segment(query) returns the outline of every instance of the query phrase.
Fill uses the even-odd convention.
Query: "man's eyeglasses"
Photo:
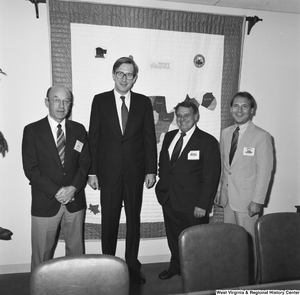
[[[55,106],[59,106],[61,103],[65,106],[63,107],[69,107],[72,103],[71,101],[65,100],[56,99],[52,99],[53,102]]]
[[[117,78],[119,79],[123,79],[124,77],[125,76],[127,80],[132,80],[134,78],[134,74],[132,73],[126,73],[126,74],[122,72],[118,71],[116,72],[115,73]]]

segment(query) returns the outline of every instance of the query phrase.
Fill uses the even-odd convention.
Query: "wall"
[[[51,85],[50,47],[46,4],[39,4],[40,19],[36,19],[34,5],[24,0],[0,0],[0,67],[8,76],[0,75],[0,130],[5,136],[9,145],[9,152],[4,159],[0,155],[0,226],[9,229],[14,233],[10,241],[0,240],[0,273],[21,272],[29,271],[31,250],[30,245],[30,187],[22,169],[21,149],[22,133],[25,125],[47,115],[44,99],[47,88]],[[300,115],[299,85],[300,71],[299,55],[300,49],[300,15],[222,8],[157,1],[143,1],[127,0],[128,5],[169,9],[253,16],[257,15],[264,20],[254,26],[250,35],[245,38],[241,77],[241,90],[246,90],[252,93],[258,102],[258,110],[253,120],[256,124],[269,131],[274,138],[277,162],[275,176],[269,204],[265,212],[295,211],[295,205],[300,205],[299,186]],[[140,256],[142,263],[169,261],[169,252],[165,238],[160,240],[141,241]],[[100,242],[87,242],[87,253],[100,253]],[[59,243],[56,256],[64,255],[64,243]],[[124,252],[124,243],[120,241],[117,254],[122,257]],[[123,4],[123,1],[110,0],[110,3]],[[93,1],[105,4],[103,0]]]

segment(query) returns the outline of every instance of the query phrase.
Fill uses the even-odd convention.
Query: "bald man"
[[[89,154],[86,131],[83,125],[67,119],[73,104],[73,97],[71,92],[63,86],[54,86],[48,89],[45,100],[45,104],[49,112],[48,116],[38,121],[28,125],[24,129],[22,147],[23,168],[26,176],[30,180],[32,199],[31,213],[32,217],[32,253],[31,266],[32,270],[42,262],[53,258],[58,236],[58,231],[60,227],[66,243],[66,256],[84,254],[84,247],[83,228],[86,205],[85,194],[84,190],[91,161]]]

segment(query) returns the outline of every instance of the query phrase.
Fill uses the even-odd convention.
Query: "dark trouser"
[[[204,224],[209,222],[209,217],[208,215],[202,218],[195,218],[193,212],[189,213],[184,213],[176,211],[172,208],[171,203],[169,198],[163,206],[163,212],[165,224],[167,239],[171,254],[170,266],[169,267],[170,273],[180,273],[179,251],[178,240],[180,234],[183,230],[187,228],[195,225]]]
[[[129,186],[124,183],[123,178],[120,178],[114,186],[105,186],[101,185],[101,195],[102,232],[102,250],[103,254],[115,255],[117,243],[120,215],[123,202],[126,216],[126,244],[125,259],[130,270],[139,271],[141,267],[141,264],[138,259],[138,254],[140,238],[140,215],[142,203],[143,185],[135,186]]]

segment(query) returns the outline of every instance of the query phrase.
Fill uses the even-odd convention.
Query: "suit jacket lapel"
[[[198,127],[197,126],[194,132],[186,145],[182,151],[178,159],[174,165],[175,166],[176,166],[181,163],[181,162],[186,160],[188,156],[188,154],[199,141],[200,139],[198,131],[199,131]]]
[[[174,129],[173,134],[169,135],[171,136],[166,139],[165,137],[164,140],[168,140],[166,142],[166,146],[165,155],[167,158],[169,162],[170,165],[170,159],[171,161],[170,157],[169,152],[170,143],[171,144],[178,131],[178,130],[179,129],[175,130]]]
[[[47,116],[45,119],[41,121],[40,132],[40,138],[44,141],[45,145],[49,151],[49,153],[57,163],[61,165],[61,163],[57,150],[56,143],[54,140],[50,125],[48,121],[48,120]]]
[[[228,131],[228,132],[224,139],[224,148],[223,146],[224,152],[224,156],[225,166],[229,168],[228,169],[232,166],[235,159],[235,157],[233,160],[230,167],[229,162],[229,155],[231,147],[231,144],[233,133],[236,127],[235,125],[232,125]],[[237,154],[237,151],[236,152]]]
[[[116,103],[115,99],[114,90],[112,90],[107,97],[107,101],[105,105],[106,107],[106,111],[105,111],[109,116],[110,119],[111,117],[111,124],[113,124],[115,130],[118,135],[123,136],[122,131],[119,120]]]
[[[243,153],[244,147],[250,146],[249,145],[252,139],[255,134],[254,133],[255,129],[255,125],[250,121],[248,126],[239,143],[234,157],[232,161],[231,166],[233,166],[235,162],[237,162],[238,159],[243,156]]]
[[[130,103],[128,118],[128,119],[125,130],[124,134],[124,138],[128,132],[129,129],[133,122],[138,110],[138,100],[135,94],[136,93],[131,92]]]
[[[73,143],[74,143],[76,139],[76,135],[74,131],[74,129],[71,125],[69,121],[69,120],[66,119],[66,140],[65,153],[64,166],[66,167],[70,159],[72,152],[73,147],[74,149]]]

